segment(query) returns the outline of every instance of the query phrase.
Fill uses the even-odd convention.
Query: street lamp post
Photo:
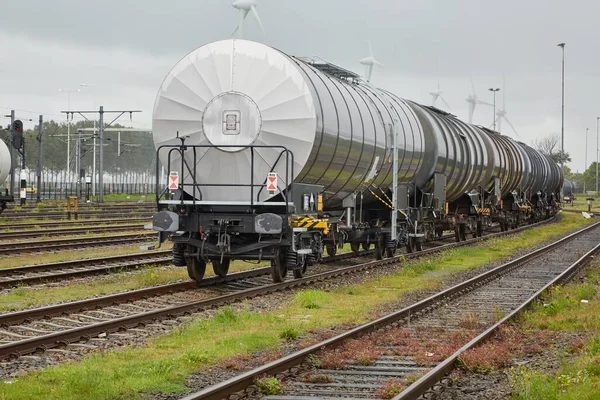
[[[597,117],[597,140],[596,159],[596,195],[598,195],[598,162],[599,140],[599,127],[600,117]]]
[[[489,88],[488,90],[492,92],[493,92],[493,129],[495,132],[496,128],[496,123],[495,104],[495,100],[496,92],[500,90],[500,88]]]
[[[584,166],[585,164],[584,173],[584,178],[583,180],[584,186],[583,190],[585,194],[586,192],[586,184],[585,173],[587,170],[587,157],[588,149],[587,151],[588,145],[588,134],[589,128],[586,128],[586,133],[585,140],[586,146],[585,144],[585,149]]]
[[[565,91],[564,86],[564,55],[565,43],[560,43],[556,46],[561,47],[562,53],[562,60],[561,85],[562,89],[561,112],[561,156],[560,161],[561,169],[564,176],[564,95]],[[561,187],[561,201],[564,197],[563,189]]]
[[[66,182],[70,182],[70,124],[69,116],[67,113],[67,151],[66,174]],[[79,92],[81,89],[58,89],[59,92],[63,92],[67,93],[68,99],[68,110],[70,110],[70,97],[71,93]]]

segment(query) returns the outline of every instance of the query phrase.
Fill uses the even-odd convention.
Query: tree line
[[[138,173],[155,174],[155,149],[151,133],[126,131],[121,133],[121,144],[119,153],[118,132],[114,131],[104,132],[104,147],[103,164],[105,173],[113,175],[125,173]],[[43,170],[52,172],[56,174],[65,173],[67,165],[67,122],[58,122],[51,120],[42,123],[42,144]],[[38,164],[38,125],[31,129],[24,131],[25,145],[24,151],[26,168],[31,171],[36,171]],[[81,166],[87,176],[91,175],[93,167],[93,154],[94,150],[93,141],[94,131],[81,131]],[[79,121],[71,123],[70,131],[70,164],[72,176],[76,176],[76,164],[78,140],[78,129],[94,128],[94,121]],[[0,138],[9,143],[10,132],[0,129]],[[100,140],[96,138],[96,170],[98,171]],[[15,151],[15,169],[19,169],[21,165],[21,156]],[[128,127],[114,123],[110,128],[126,128]]]

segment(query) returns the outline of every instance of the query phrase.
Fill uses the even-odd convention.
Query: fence
[[[79,196],[78,185],[75,183],[55,182],[44,182],[40,188],[36,187],[33,191],[30,185],[27,191],[27,200],[33,200],[37,199],[37,191],[40,190],[40,196],[42,200],[56,200],[65,199],[69,196]],[[104,189],[104,195],[150,195],[154,196],[155,190],[155,184],[141,183],[107,183],[103,185]],[[82,198],[92,197],[94,192],[91,185],[82,184],[80,196]],[[99,186],[97,183],[95,193],[96,197],[99,193]],[[18,188],[15,192],[15,198],[19,198]]]

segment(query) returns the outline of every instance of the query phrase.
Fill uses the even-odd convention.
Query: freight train
[[[7,208],[7,203],[15,201],[12,195],[9,191],[8,187],[4,185],[10,173],[11,166],[11,162],[10,151],[8,147],[4,141],[0,139],[0,215],[3,210]]]
[[[158,211],[153,218],[153,228],[159,232],[159,242],[172,238],[174,263],[187,267],[190,278],[201,281],[209,261],[217,275],[226,276],[231,260],[270,260],[273,281],[283,281],[290,269],[295,277],[302,277],[308,266],[348,244],[353,251],[374,247],[376,258],[391,257],[399,247],[411,252],[420,250],[423,242],[440,237],[443,231],[453,231],[458,242],[470,235],[476,237],[495,223],[504,230],[552,216],[559,208],[563,176],[559,165],[533,148],[484,127],[468,124],[441,110],[405,99],[370,84],[353,72],[319,59],[292,56],[263,44],[236,38],[204,45],[187,55],[171,70],[159,89],[153,112],[153,132],[157,153],[157,166],[161,164],[168,170],[168,186],[157,190]]]

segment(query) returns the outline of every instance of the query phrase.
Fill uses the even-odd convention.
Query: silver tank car
[[[398,180],[400,184],[414,183],[421,188],[427,188],[434,172],[447,175],[446,200],[451,201],[477,187],[489,188],[495,176],[501,180],[503,196],[519,188],[535,191],[560,187],[562,174],[540,153],[507,137],[465,123],[448,114],[400,98],[360,80],[352,73],[315,60],[293,57],[263,44],[237,39],[229,39],[205,45],[186,56],[174,67],[161,86],[154,108],[153,131],[156,145],[177,144],[176,133],[188,137],[187,144],[240,145],[232,148],[207,148],[197,155],[195,170],[198,182],[213,181],[234,184],[249,181],[250,157],[243,147],[251,144],[280,145],[292,151],[294,158],[294,181],[325,186],[326,206],[334,206],[351,194],[372,187],[390,188],[391,184],[391,149],[393,124],[398,123],[399,147]],[[249,199],[249,189],[241,187],[234,191],[229,188],[196,189],[193,197],[206,201],[236,201]],[[274,149],[256,149],[259,156],[253,171],[255,182],[264,181],[278,154]],[[280,164],[275,169],[279,176],[279,190],[286,188],[284,165]],[[234,129],[226,130],[228,115]],[[274,195],[263,191],[261,201]],[[192,155],[186,154],[187,162],[192,163]],[[177,164],[177,154],[170,162]]]

